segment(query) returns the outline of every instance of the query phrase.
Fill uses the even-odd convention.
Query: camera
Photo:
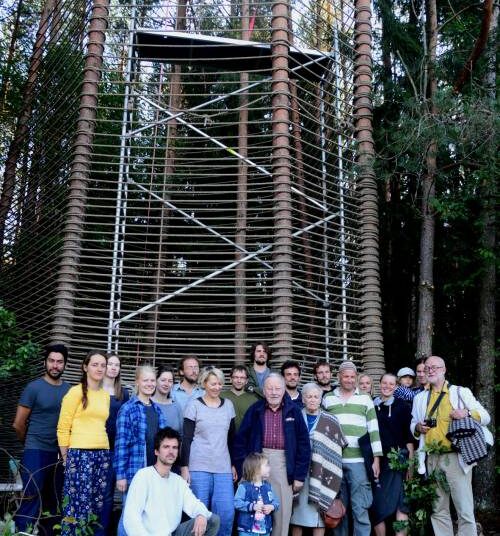
[[[430,417],[426,419],[425,418],[424,423],[425,425],[430,428],[433,428],[437,426],[437,419],[434,417]]]

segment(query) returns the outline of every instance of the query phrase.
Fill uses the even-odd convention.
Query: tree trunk
[[[433,328],[434,322],[434,285],[433,278],[435,219],[433,205],[435,194],[436,162],[437,144],[436,140],[431,140],[426,150],[426,172],[422,182],[422,195],[421,208],[422,216],[420,246],[419,304],[417,334],[417,357],[424,357],[432,355]],[[434,117],[437,113],[435,98],[437,83],[435,69],[437,42],[437,12],[435,0],[426,0],[426,22],[428,35],[427,86],[427,113]]]
[[[109,14],[109,0],[94,0],[91,17],[89,23],[87,54],[85,60],[79,110],[79,116],[75,130],[77,134],[74,143],[74,155],[70,173],[68,196],[68,207],[62,247],[51,337],[53,342],[58,341],[66,344],[70,343],[72,334],[75,296],[78,279],[78,265],[80,256],[86,206],[88,180],[90,172],[93,139],[94,135],[98,100],[98,87],[101,76],[105,37]]]
[[[12,32],[6,61],[5,62],[5,70],[4,75],[2,78],[2,85],[0,91],[0,117],[5,113],[6,99],[10,82],[10,72],[12,67],[17,41],[19,30],[21,14],[23,7],[23,0],[18,0],[14,24]]]
[[[274,187],[274,239],[273,262],[273,286],[274,354],[279,362],[291,357],[293,353],[292,330],[292,216],[289,123],[290,98],[288,68],[289,37],[288,32],[288,2],[273,2],[272,11],[272,95],[272,124],[273,134],[272,171]]]
[[[360,272],[361,328],[362,358],[365,371],[374,377],[378,377],[385,371],[382,323],[382,310],[380,284],[378,199],[377,184],[373,166],[375,151],[372,135],[372,105],[371,94],[372,74],[371,37],[372,33],[370,0],[355,0],[356,22],[354,82],[355,92],[354,110],[357,146],[358,185],[360,208]]]
[[[246,263],[240,263],[235,268],[235,363],[244,364],[246,357],[246,333],[247,329],[246,318],[247,305],[246,290]],[[235,244],[246,250],[247,222],[247,193],[248,165],[243,159],[239,159],[238,166],[237,201]],[[238,133],[238,153],[246,158],[248,154],[248,107],[249,99],[247,91],[240,94],[240,103]],[[248,0],[242,0],[241,9],[241,20],[242,28],[241,37],[244,41],[250,39],[249,23],[250,11]],[[247,87],[249,80],[249,73],[243,70],[240,74],[240,87]],[[237,249],[235,253],[235,260],[240,261],[246,254]]]
[[[479,301],[479,346],[477,366],[476,389],[476,394],[491,415],[490,429],[495,431],[495,334],[496,314],[495,310],[496,276],[495,256],[496,240],[496,204],[497,194],[495,164],[497,158],[494,131],[494,122],[496,106],[496,46],[499,8],[497,4],[494,10],[491,21],[487,49],[487,71],[485,83],[489,104],[491,123],[491,139],[489,143],[490,164],[491,168],[485,172],[480,199],[482,200],[481,221],[482,225],[480,243],[482,249],[484,262],[481,278]],[[496,506],[495,501],[495,448],[493,448],[486,459],[479,464],[475,471],[475,500],[478,509],[483,511],[487,510],[494,511]]]
[[[43,53],[43,49],[46,39],[46,33],[51,13],[54,6],[54,0],[46,0],[41,14],[40,21],[30,62],[27,81],[23,94],[23,104],[17,124],[13,139],[10,145],[5,165],[3,184],[2,191],[0,198],[0,270],[2,265],[3,257],[4,243],[8,214],[10,210],[15,191],[16,173],[18,162],[28,131],[28,123],[31,117],[33,100]]]

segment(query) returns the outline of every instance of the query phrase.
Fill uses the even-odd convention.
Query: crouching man
[[[202,502],[195,497],[185,480],[170,470],[178,456],[180,443],[180,437],[177,431],[167,427],[159,430],[155,437],[154,443],[157,460],[154,466],[150,466],[139,470],[134,477],[130,485],[124,512],[124,525],[127,536],[216,536],[220,522],[218,516],[209,512]],[[182,512],[186,513],[191,519],[181,524]]]

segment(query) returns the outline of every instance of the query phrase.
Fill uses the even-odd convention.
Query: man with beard
[[[24,489],[22,501],[15,520],[18,531],[23,532],[31,525],[33,529],[41,512],[41,500],[43,497],[43,511],[48,511],[55,516],[60,501],[63,479],[62,465],[58,463],[59,459],[59,451],[56,431],[62,400],[70,387],[68,383],[61,380],[68,358],[68,350],[63,344],[54,344],[46,347],[44,353],[44,375],[26,386],[20,398],[13,426],[20,441],[24,443],[24,451],[21,463],[21,473]],[[46,519],[46,528],[39,526],[39,534],[53,534],[52,527],[55,523],[54,519]]]
[[[231,370],[231,388],[221,392],[221,398],[229,399],[233,404],[236,413],[235,422],[235,432],[237,432],[247,409],[259,399],[257,395],[253,393],[245,391],[248,380],[248,373],[246,367],[243,365],[235,365]]]
[[[201,365],[200,360],[194,355],[188,355],[182,357],[179,362],[178,371],[181,381],[173,386],[171,394],[172,398],[180,407],[183,413],[189,401],[193,398],[197,398],[204,395],[206,391],[197,385]]]
[[[288,360],[281,367],[281,373],[285,381],[286,392],[293,402],[301,409],[304,407],[300,390],[298,388],[301,376],[301,368],[298,362],[293,360]]]
[[[268,366],[272,356],[271,349],[267,343],[260,341],[252,345],[250,352],[251,366],[248,367],[248,379],[247,390],[256,393],[259,397],[263,398],[263,386],[266,379],[272,371]]]
[[[332,379],[332,371],[330,363],[325,360],[318,360],[313,367],[313,376],[315,381],[322,390],[323,392],[323,397],[334,390],[334,388],[331,383]]]
[[[154,440],[155,452],[157,459],[154,465],[140,469],[135,475],[131,483],[124,510],[124,524],[127,536],[216,536],[220,523],[219,517],[209,511],[201,501],[197,499],[184,479],[171,471],[173,465],[179,453],[180,437],[178,432],[169,427],[158,430]],[[183,512],[192,519],[181,522]]]

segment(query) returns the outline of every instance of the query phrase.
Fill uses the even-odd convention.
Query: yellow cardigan
[[[69,389],[62,402],[57,429],[58,443],[60,447],[65,447],[83,449],[109,449],[109,442],[105,426],[109,414],[110,402],[110,394],[102,388],[97,391],[87,389],[88,403],[84,411],[82,403],[82,386],[79,384]]]

